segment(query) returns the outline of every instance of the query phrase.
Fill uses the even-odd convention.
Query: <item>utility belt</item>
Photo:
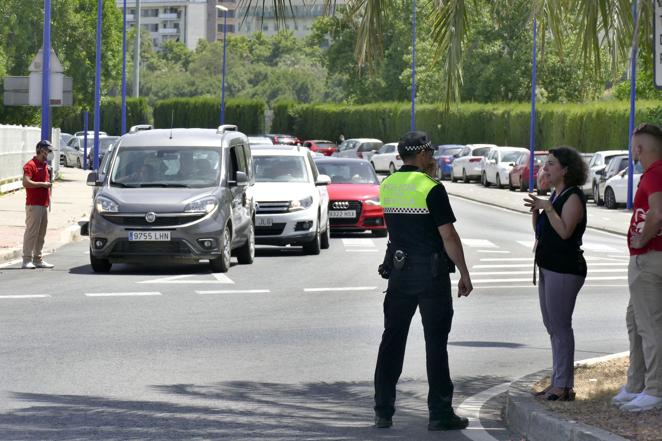
[[[399,271],[410,270],[415,268],[422,269],[429,269],[431,278],[435,278],[442,274],[455,273],[455,265],[445,252],[429,254],[410,254],[402,247],[396,246],[389,242],[385,254],[383,262],[378,268],[378,272],[382,278],[388,279],[394,271]]]

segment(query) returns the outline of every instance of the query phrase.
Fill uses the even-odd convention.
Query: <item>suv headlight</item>
[[[381,206],[379,197],[373,197],[375,198],[371,198],[367,199],[364,201],[366,205],[377,206]]]
[[[118,204],[113,201],[112,200],[102,196],[98,196],[95,201],[95,205],[97,212],[101,213],[114,212],[118,212],[119,208]]]
[[[190,213],[209,213],[213,211],[217,207],[218,203],[217,199],[214,197],[206,197],[199,199],[187,204],[184,211]]]
[[[313,202],[313,198],[312,196],[308,196],[308,197],[298,200],[293,200],[290,202],[290,206],[289,211],[296,211],[305,209],[311,206]]]

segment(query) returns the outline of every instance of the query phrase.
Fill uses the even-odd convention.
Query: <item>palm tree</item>
[[[531,17],[537,20],[542,49],[547,38],[559,49],[563,49],[565,29],[563,24],[570,20],[582,30],[579,38],[586,67],[598,71],[605,61],[609,61],[616,76],[616,66],[621,65],[620,61],[629,58],[632,45],[637,45],[645,53],[652,53],[653,2],[637,0],[638,28],[633,30],[632,0],[531,0]],[[459,93],[462,82],[462,66],[464,50],[477,8],[509,8],[515,0],[427,0],[421,7],[423,13],[428,15],[432,23],[432,37],[437,47],[436,54],[443,62],[447,87],[447,103],[459,100]],[[358,21],[358,35],[355,52],[359,65],[370,65],[380,59],[383,50],[382,25],[391,5],[398,0],[347,0],[346,5],[349,12]],[[264,9],[270,2],[277,22],[284,24],[292,14],[291,0],[242,0],[242,5],[249,8]],[[336,0],[309,0],[313,2],[323,3],[328,12],[335,8]],[[605,48],[609,54],[609,60],[602,60],[601,53]]]

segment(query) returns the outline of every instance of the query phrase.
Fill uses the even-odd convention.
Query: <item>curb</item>
[[[78,221],[70,225],[61,231],[58,242],[52,246],[43,249],[44,253],[52,254],[60,247],[73,242],[81,240],[80,230],[81,230],[80,222],[88,220],[86,218],[82,218]],[[22,256],[22,248],[11,248],[6,251],[0,249],[0,264],[21,258]]]
[[[529,441],[627,441],[627,439],[602,429],[562,417],[545,409],[531,394],[532,385],[547,375],[551,374],[551,370],[547,369],[526,376],[512,383],[509,388],[506,397],[506,403],[503,409],[503,420],[509,429]],[[576,362],[575,366],[594,364],[625,355],[627,352]]]

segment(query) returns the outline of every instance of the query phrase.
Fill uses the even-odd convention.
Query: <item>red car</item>
[[[329,198],[329,220],[332,231],[371,231],[374,237],[386,237],[387,233],[383,209],[379,201],[379,180],[373,168],[367,160],[348,158],[335,158],[319,157],[314,159],[320,173],[327,175],[331,178],[331,183],[327,187]]]
[[[303,146],[309,148],[313,152],[321,153],[326,156],[330,156],[337,151],[337,146],[334,142],[326,140],[307,140],[303,142]]]
[[[273,144],[290,145],[301,145],[299,138],[293,135],[283,134],[267,134],[263,136],[266,136],[272,140]]]
[[[512,192],[519,188],[523,192],[528,191],[529,185],[529,178],[530,152],[522,153],[509,173],[509,188]],[[545,151],[534,151],[534,183],[533,187],[537,188],[537,182],[538,172],[549,153]]]

